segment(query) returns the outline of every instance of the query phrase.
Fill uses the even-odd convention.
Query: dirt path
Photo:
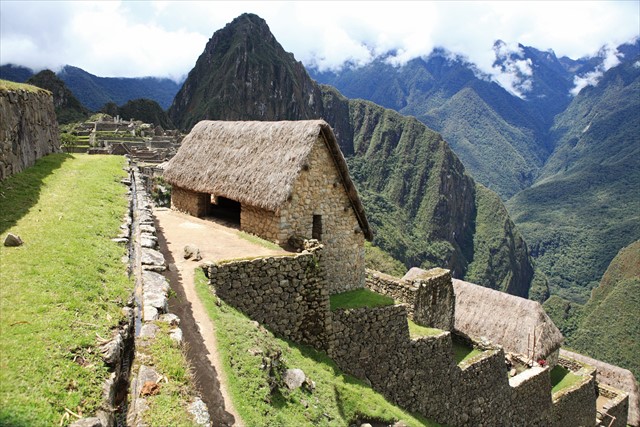
[[[187,356],[195,371],[197,385],[208,408],[214,426],[241,426],[242,422],[236,412],[229,396],[226,381],[219,373],[223,372],[220,358],[216,350],[215,327],[196,293],[194,283],[194,269],[201,263],[183,259],[183,247],[191,243],[199,248],[204,261],[208,260],[215,261],[239,257],[280,254],[285,252],[265,248],[238,237],[236,229],[208,220],[201,219],[166,209],[155,209],[154,213],[160,248],[168,264],[173,264],[177,267],[165,273],[178,297],[170,300],[170,310],[181,318],[181,326],[187,346]]]

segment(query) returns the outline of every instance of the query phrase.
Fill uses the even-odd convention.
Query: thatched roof
[[[172,184],[192,191],[214,194],[272,211],[276,210],[285,203],[291,194],[296,180],[303,167],[307,165],[308,157],[318,136],[322,136],[332,157],[361,228],[366,238],[371,240],[373,236],[356,189],[349,175],[348,168],[331,127],[323,120],[269,122],[253,121],[200,121],[184,139],[178,152],[169,162],[164,172],[164,178]]]
[[[456,298],[455,315],[455,329],[460,331],[472,337],[485,337],[494,343],[502,346],[506,351],[528,355],[528,345],[533,345],[534,331],[536,338],[536,343],[533,355],[534,359],[545,358],[559,348],[563,341],[563,335],[544,311],[541,305],[537,302],[456,279],[452,279]]]

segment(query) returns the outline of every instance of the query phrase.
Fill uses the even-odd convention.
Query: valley
[[[80,128],[115,126],[111,136],[132,154],[125,141],[134,140],[144,149],[150,140],[172,138],[170,159],[184,136],[201,120],[242,121],[295,121],[323,119],[331,128],[355,192],[363,206],[374,239],[363,248],[366,265],[401,278],[408,268],[446,268],[454,278],[539,302],[564,336],[564,347],[627,369],[640,379],[638,301],[640,260],[640,38],[617,48],[619,64],[604,71],[602,55],[576,60],[522,45],[506,56],[500,40],[494,45],[496,69],[509,70],[517,62],[529,64],[510,88],[498,83],[461,56],[438,47],[430,54],[393,66],[384,55],[363,66],[324,72],[302,64],[276,40],[265,20],[253,14],[242,14],[212,35],[190,73],[179,83],[166,78],[101,78],[69,65],[57,72],[32,70],[12,64],[0,66],[0,78],[26,82],[50,92],[60,130],[60,141],[76,144]],[[199,271],[173,272],[196,286],[211,318],[226,319],[254,336],[253,325],[229,315],[230,306],[205,296],[207,284]],[[254,339],[291,355],[301,353],[334,370],[336,366],[304,347],[290,347],[290,342]],[[338,402],[354,390],[371,386],[369,379],[363,383],[335,384]],[[87,161],[92,156],[53,155],[52,159],[67,166]],[[113,148],[101,140],[84,146],[79,150],[105,153]],[[597,84],[576,89],[580,78],[602,70]],[[130,118],[146,123],[143,131],[116,128]],[[154,159],[140,166],[151,175],[164,171]],[[164,180],[152,178],[149,191],[171,189]],[[5,221],[7,231],[27,213],[27,207]],[[447,416],[416,406],[411,411],[448,420]],[[361,405],[350,401],[349,420],[358,419]],[[68,406],[82,407],[75,397],[55,397]],[[396,419],[402,411],[390,406],[384,420]],[[109,223],[111,234],[120,215],[115,208]],[[410,425],[431,424],[412,413]],[[43,415],[53,422],[58,413],[47,407]],[[22,395],[17,396],[23,417],[27,417]],[[296,392],[284,396],[295,400],[307,398]],[[192,387],[192,378],[186,375],[183,387]],[[457,398],[466,405],[464,387]],[[555,406],[540,417],[554,416]],[[92,396],[91,411],[100,406]],[[497,367],[504,361],[493,353]],[[325,416],[310,409],[315,419]],[[0,188],[14,195],[12,186]],[[241,407],[243,417],[252,411]],[[577,368],[581,375],[590,368]],[[118,166],[110,163],[112,175]],[[11,413],[0,413],[8,421]],[[454,421],[463,426],[462,416]]]

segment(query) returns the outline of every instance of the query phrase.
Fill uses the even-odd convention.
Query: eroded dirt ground
[[[187,344],[187,356],[195,372],[196,382],[203,399],[208,406],[211,418],[214,426],[239,426],[241,423],[229,397],[225,381],[219,374],[222,370],[221,362],[216,349],[215,326],[206,313],[204,307],[196,293],[194,283],[194,270],[203,262],[251,256],[265,256],[286,253],[281,250],[273,250],[257,245],[239,237],[237,230],[224,221],[197,218],[168,209],[156,208],[154,213],[160,249],[169,265],[173,264],[165,274],[170,282],[172,288],[176,293],[176,297],[170,299],[170,311],[180,317],[184,338]],[[184,247],[189,244],[194,245],[200,250],[202,261],[184,260]]]

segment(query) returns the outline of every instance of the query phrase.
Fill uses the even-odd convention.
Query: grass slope
[[[391,423],[401,419],[409,426],[434,426],[438,425],[417,416],[413,416],[394,406],[359,380],[342,373],[326,355],[310,348],[276,338],[263,327],[258,327],[246,316],[214,297],[201,270],[196,270],[196,288],[199,296],[216,326],[216,335],[226,376],[234,404],[246,426],[345,426],[357,420],[375,420]],[[281,371],[288,368],[300,368],[316,384],[313,391],[306,387],[291,391],[284,387],[270,388],[269,369],[278,379]]]
[[[110,338],[110,329],[122,318],[121,309],[133,289],[126,273],[126,266],[120,261],[126,250],[109,239],[117,235],[127,205],[126,188],[118,182],[124,175],[122,157],[52,155],[37,160],[34,166],[0,183],[0,229],[20,235],[25,243],[19,247],[0,247],[0,356],[0,425],[22,426],[59,425],[66,409],[90,416],[102,400],[102,385],[108,374],[96,347],[97,336]]]
[[[599,287],[594,290],[591,298],[583,309],[584,316],[577,331],[570,338],[569,343],[571,347],[580,352],[595,358],[629,369],[640,381],[640,322],[638,322],[638,313],[640,313],[640,240],[621,250],[611,263],[604,276]]]

